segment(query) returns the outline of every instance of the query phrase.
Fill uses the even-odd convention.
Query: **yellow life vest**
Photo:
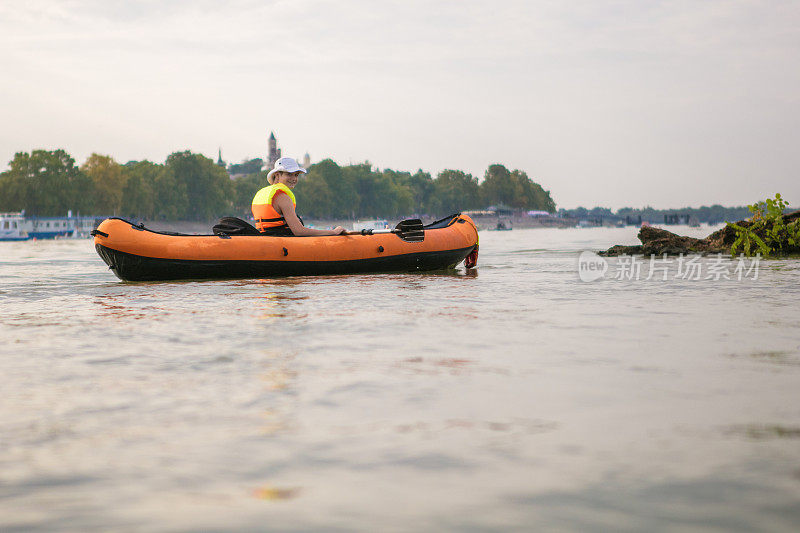
[[[273,201],[276,194],[283,193],[289,196],[296,207],[296,201],[295,196],[289,187],[282,183],[278,183],[260,189],[254,196],[251,207],[255,221],[255,226],[259,231],[272,230],[283,228],[289,229],[285,218],[278,213],[273,206]]]

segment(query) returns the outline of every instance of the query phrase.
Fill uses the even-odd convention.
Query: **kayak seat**
[[[219,220],[217,224],[213,226],[212,230],[215,235],[224,234],[231,236],[246,235],[251,235],[255,236],[262,235],[256,228],[247,222],[237,217],[224,217]]]

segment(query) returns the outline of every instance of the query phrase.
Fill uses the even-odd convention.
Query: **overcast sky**
[[[93,152],[111,155],[118,161],[149,159],[161,163],[170,152],[187,149],[215,158],[220,147],[227,162],[266,156],[268,132],[275,131],[285,155],[331,158],[343,164],[368,160],[379,168],[437,171],[453,167],[481,176],[490,163],[522,169],[551,192],[559,207],[592,206],[678,207],[717,203],[740,206],[779,192],[797,206],[800,199],[800,2],[782,1],[468,1],[364,0],[218,1],[27,0],[0,4],[0,170],[21,150],[65,148],[80,164]]]

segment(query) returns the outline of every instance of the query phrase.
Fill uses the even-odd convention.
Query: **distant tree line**
[[[230,175],[245,175],[257,173],[261,171],[264,165],[264,161],[260,158],[256,158],[252,159],[246,160],[241,163],[228,165],[227,169]]]
[[[157,219],[209,221],[224,215],[249,216],[252,198],[258,189],[268,185],[262,160],[250,160],[230,167],[231,173],[246,174],[232,180],[226,170],[205,156],[187,151],[172,153],[163,164],[136,160],[121,165],[108,155],[93,154],[80,167],[65,150],[17,152],[7,171],[0,174],[0,211],[26,211],[28,215],[63,216],[69,210],[80,214],[110,215],[149,220]],[[374,169],[370,163],[340,166],[329,158],[311,166],[295,188],[299,215],[314,218],[340,218],[345,219],[404,216],[413,214],[436,216],[498,204],[520,209],[533,209],[554,212],[556,207],[549,193],[520,170],[509,170],[501,164],[489,165],[480,184],[477,177],[459,170],[443,170],[435,178],[425,171],[410,172]]]
[[[691,218],[696,218],[698,222],[711,224],[715,224],[727,221],[737,221],[745,219],[751,216],[747,206],[727,207],[715,204],[711,206],[704,206],[697,208],[690,207],[671,209],[655,209],[651,207],[639,208],[624,207],[615,212],[608,208],[602,207],[596,207],[589,209],[582,207],[571,209],[559,209],[558,214],[563,217],[585,220],[603,219],[608,220],[623,220],[627,218],[637,220],[641,216],[641,220],[654,223],[663,223],[665,215],[685,215]]]
[[[434,216],[481,208],[494,204],[504,204],[514,208],[545,210],[554,213],[556,206],[549,193],[520,170],[511,171],[499,164],[489,166],[480,185],[477,177],[459,170],[443,170],[434,178],[430,173],[419,170],[413,173],[402,171],[373,169],[370,162],[341,166],[329,158],[308,167],[308,173],[301,178],[294,190],[299,202],[298,210],[300,214],[315,218],[350,218],[395,217],[413,214]],[[236,207],[242,211],[249,211],[250,201],[257,190],[266,184],[266,172],[260,172],[236,180]]]
[[[226,171],[204,156],[187,151],[172,153],[162,165],[146,161],[119,164],[109,156],[93,154],[78,168],[73,158],[63,150],[35,150],[30,153],[21,152],[16,154],[8,170],[0,174],[0,211],[24,211],[30,216],[64,216],[68,210],[81,214],[114,215],[146,219],[166,219],[209,220],[229,210],[234,187]]]

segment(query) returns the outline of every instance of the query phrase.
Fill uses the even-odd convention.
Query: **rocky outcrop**
[[[638,233],[638,237],[642,244],[633,246],[616,245],[599,254],[605,256],[631,255],[642,254],[648,256],[652,254],[656,255],[703,254],[730,253],[731,246],[736,238],[736,229],[726,226],[702,239],[682,236],[663,229],[649,226],[643,226]],[[786,224],[800,219],[800,210],[784,215],[783,219]],[[746,228],[753,223],[749,219],[735,223]]]

